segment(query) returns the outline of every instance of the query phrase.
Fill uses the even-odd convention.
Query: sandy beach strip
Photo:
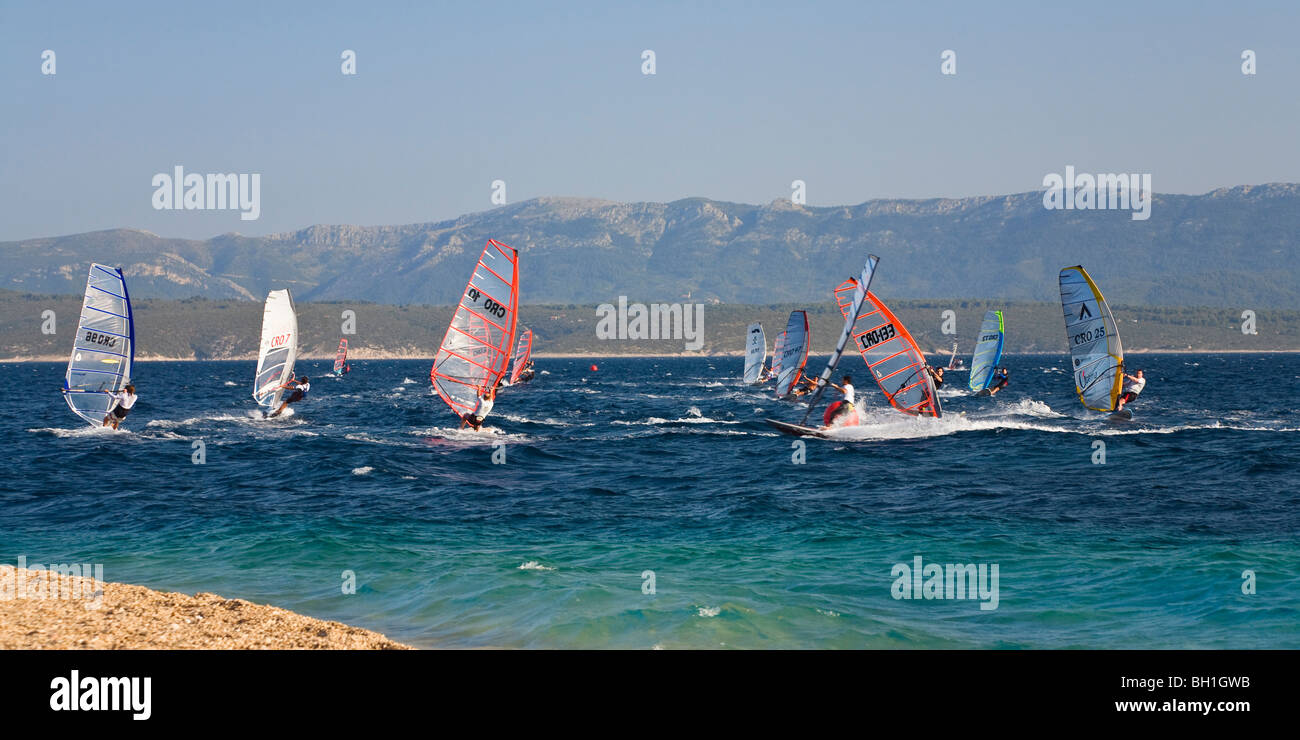
[[[0,649],[348,649],[361,650],[414,649],[372,631],[304,616],[284,609],[206,593],[191,595],[163,592],[139,586],[116,583],[99,583],[90,578],[2,565],[0,569]]]

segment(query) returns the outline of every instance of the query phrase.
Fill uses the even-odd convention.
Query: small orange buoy
[[[590,367],[590,371],[594,372],[598,371],[598,367],[596,364],[592,364]]]

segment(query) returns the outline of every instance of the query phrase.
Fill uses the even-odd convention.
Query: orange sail
[[[941,405],[930,375],[925,369],[925,358],[912,336],[898,319],[874,294],[868,291],[854,322],[852,336],[854,343],[889,402],[901,412],[912,415],[940,417],[942,413]],[[847,321],[854,294],[857,289],[857,280],[849,278],[834,291],[841,311]]]

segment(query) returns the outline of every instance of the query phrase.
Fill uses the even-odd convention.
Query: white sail
[[[1063,268],[1060,273],[1061,299],[1077,394],[1087,408],[1099,411],[1112,411],[1122,388],[1123,349],[1114,319],[1098,287],[1081,265]]]
[[[259,405],[273,408],[278,406],[286,384],[292,379],[298,344],[298,330],[296,314],[290,290],[270,291],[265,301],[258,363],[252,395]]]
[[[788,395],[800,381],[807,359],[810,346],[810,331],[806,310],[796,310],[790,314],[784,336],[780,366],[775,386],[775,393],[778,398]]]
[[[766,349],[765,336],[761,323],[754,323],[748,326],[743,383],[752,384],[758,382],[762,375],[766,358]]]
[[[64,397],[72,411],[93,426],[100,426],[114,403],[111,396],[130,382],[135,346],[132,310],[124,278],[120,269],[93,263],[90,268],[81,312],[63,388]]]
[[[779,377],[781,366],[781,359],[783,354],[786,335],[784,328],[775,338],[770,374],[774,377]]]

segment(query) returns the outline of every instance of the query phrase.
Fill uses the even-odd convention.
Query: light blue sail
[[[1004,325],[1002,311],[989,310],[986,314],[981,325],[972,360],[969,382],[969,388],[976,392],[986,389],[991,385],[994,370],[998,367],[1003,352],[1004,340]]]

